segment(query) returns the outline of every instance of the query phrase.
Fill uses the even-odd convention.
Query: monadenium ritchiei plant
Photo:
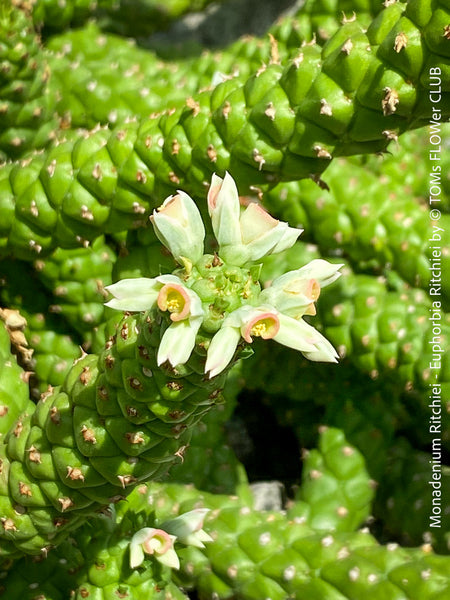
[[[283,251],[294,244],[303,231],[271,217],[258,203],[250,203],[245,209],[241,208],[237,187],[231,175],[226,173],[224,178],[213,175],[207,199],[208,209],[219,250],[213,254],[204,254],[205,230],[199,210],[190,196],[181,191],[167,198],[151,217],[155,233],[181,266],[172,273],[152,278],[124,279],[106,288],[115,297],[106,304],[118,310],[136,312],[157,308],[170,314],[170,324],[163,335],[157,353],[158,367],[167,362],[174,368],[187,363],[197,342],[207,351],[204,372],[209,379],[215,377],[233,362],[238,346],[252,343],[255,337],[270,339],[301,352],[309,360],[316,361],[337,362],[338,355],[330,343],[313,327],[304,321],[303,316],[315,314],[315,302],[319,297],[321,288],[335,281],[340,275],[340,264],[333,264],[321,259],[315,260],[300,268],[286,273],[272,281],[268,287],[262,290],[258,280],[260,270],[258,262],[265,256]]]
[[[273,340],[299,351],[312,360],[336,362],[337,355],[331,344],[302,317],[314,314],[320,288],[338,278],[340,266],[319,259],[276,278],[263,290],[258,280],[261,257],[291,247],[302,232],[272,218],[256,203],[241,210],[237,188],[230,174],[222,179],[214,175],[208,196],[208,207],[219,250],[214,254],[203,254],[205,230],[197,204],[183,191],[167,199],[151,217],[155,232],[180,265],[173,273],[150,278],[124,279],[107,287],[113,298],[106,304],[124,312],[100,354],[86,354],[75,361],[62,385],[48,388],[33,411],[22,413],[0,443],[0,559],[40,553],[57,544],[105,505],[121,501],[139,482],[161,478],[174,463],[182,458],[196,424],[212,406],[219,402],[228,371],[257,337]],[[144,532],[148,550],[172,563],[171,537],[159,532]],[[180,533],[166,532],[180,538]]]

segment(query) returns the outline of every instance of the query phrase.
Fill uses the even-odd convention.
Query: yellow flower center
[[[190,300],[186,290],[181,285],[175,284],[166,284],[161,289],[158,295],[157,303],[160,310],[171,312],[171,320],[176,321],[182,320],[189,316],[190,304]]]
[[[185,302],[183,297],[177,292],[172,291],[167,297],[166,305],[168,311],[172,313],[176,313],[181,312],[184,306]]]
[[[271,326],[273,326],[273,322],[268,323],[269,319],[263,319],[265,320],[258,321],[252,328],[250,332],[250,336],[264,337],[264,336]]]
[[[260,337],[264,339],[269,339],[274,337],[278,333],[280,325],[278,318],[275,314],[266,313],[259,317],[255,317],[248,322],[242,327],[241,332],[242,336],[248,343],[252,343],[252,337]]]
[[[162,530],[155,529],[153,533],[144,541],[142,545],[145,552],[149,554],[157,554],[161,555],[171,548],[172,544],[171,538],[168,533]]]

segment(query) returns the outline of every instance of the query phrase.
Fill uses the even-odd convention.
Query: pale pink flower
[[[129,311],[141,311],[148,310],[156,306],[163,311],[168,311],[173,322],[164,333],[158,351],[157,358],[158,366],[167,361],[174,367],[179,364],[184,364],[189,358],[195,345],[196,336],[203,320],[204,314],[201,300],[195,292],[183,284],[179,278],[173,275],[164,275],[151,279],[146,278],[124,279],[105,288],[115,297],[105,304],[114,309]]]
[[[151,220],[157,237],[170,251],[179,264],[195,264],[203,254],[203,246],[205,231],[200,213],[195,203],[190,196],[179,190],[176,195],[168,197],[160,208],[154,211]]]
[[[179,569],[180,565],[178,557],[174,548],[174,543],[176,536],[170,534],[164,530],[155,528],[145,527],[134,534],[130,543],[130,567],[133,569],[141,565],[145,558],[145,554],[151,555],[162,564],[172,568]]]
[[[221,328],[213,337],[207,351],[207,358],[205,366],[205,373],[209,373],[210,378],[220,374],[230,363],[242,338],[248,343],[252,343],[254,337],[260,337],[264,339],[272,339],[281,344],[299,351],[307,358],[314,361],[336,362],[337,354],[331,344],[314,328],[301,319],[297,319],[284,315],[273,307],[265,305],[257,307],[243,306],[229,314],[223,323]]]
[[[215,236],[219,244],[219,254],[226,262],[240,266],[248,262],[258,260],[267,255],[280,252],[292,246],[303,230],[290,227],[284,222],[279,221],[270,216],[262,207],[255,203],[250,203],[241,214],[238,192],[233,178],[227,173],[223,179],[214,174],[208,195],[208,208]]]

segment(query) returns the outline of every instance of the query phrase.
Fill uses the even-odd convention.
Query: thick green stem
[[[105,232],[119,231],[144,224],[151,209],[165,196],[180,188],[192,194],[203,195],[212,172],[230,171],[238,183],[241,193],[253,186],[319,176],[335,156],[381,151],[403,131],[426,124],[430,117],[428,92],[430,68],[440,69],[442,119],[449,117],[448,88],[448,41],[444,35],[450,14],[434,0],[417,3],[391,5],[380,13],[365,33],[356,23],[345,23],[324,47],[308,46],[300,49],[299,55],[285,66],[270,64],[244,83],[230,80],[189,100],[184,108],[137,122],[124,124],[114,131],[98,130],[76,140],[72,139],[19,166],[6,166],[0,172],[0,185],[5,222],[1,230],[3,252],[13,251],[28,259],[59,245],[66,247],[84,243]]]
[[[155,354],[165,326],[156,312],[137,316],[126,316],[119,325],[116,336],[108,342],[102,356],[87,355],[73,366],[63,387],[48,390],[42,397],[33,414],[25,413],[17,421],[1,446],[1,520],[2,556],[15,555],[18,551],[32,554],[57,543],[91,514],[110,502],[120,500],[140,481],[156,478],[166,472],[172,463],[180,461],[189,439],[190,429],[207,409],[218,401],[226,373],[211,380],[205,380],[202,367],[205,353],[199,348],[182,370],[157,367]]]

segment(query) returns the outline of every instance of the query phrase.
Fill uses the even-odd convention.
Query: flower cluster
[[[198,290],[198,279],[189,276],[203,257],[205,231],[200,213],[195,203],[186,193],[180,191],[167,199],[153,214],[151,220],[157,236],[183,268],[185,276],[181,278],[175,274],[149,278],[125,279],[106,288],[114,297],[106,305],[119,310],[144,311],[156,306],[169,314],[172,322],[163,335],[157,357],[158,366],[167,361],[174,367],[187,362],[194,348],[197,334],[205,319],[212,299],[202,297]],[[337,354],[331,344],[314,328],[303,320],[303,315],[315,315],[315,302],[319,297],[321,288],[335,281],[340,275],[339,270],[341,266],[317,259],[296,270],[285,273],[249,301],[243,293],[236,308],[224,314],[219,327],[208,345],[205,372],[210,378],[219,374],[229,365],[241,340],[251,344],[254,337],[273,339],[279,343],[299,351],[309,360],[336,362]],[[219,246],[217,262],[237,269],[246,267],[265,256],[283,251],[293,245],[302,231],[273,218],[256,203],[249,204],[245,210],[241,209],[237,187],[228,172],[223,179],[213,174],[207,200],[213,230]]]

